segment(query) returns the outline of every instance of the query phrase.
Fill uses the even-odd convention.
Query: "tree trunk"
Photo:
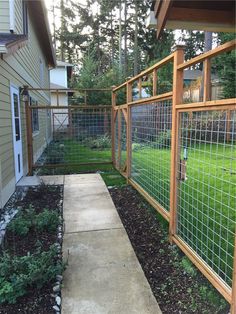
[[[119,9],[119,67],[120,77],[122,73],[122,26],[121,15],[122,7],[121,0],[120,0]]]
[[[135,0],[135,25],[134,48],[134,75],[137,75],[138,73],[138,5],[137,1],[139,0]]]
[[[124,8],[124,76],[126,79],[128,70],[127,61],[127,0],[125,0],[124,5],[125,5]]]
[[[65,26],[65,22],[64,13],[65,9],[64,4],[64,0],[60,0],[60,4],[61,18],[61,24],[60,41],[61,45],[60,49],[61,55],[61,61],[65,61],[65,46],[64,42]]]

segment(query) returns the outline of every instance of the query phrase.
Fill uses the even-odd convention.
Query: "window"
[[[38,109],[32,109],[32,129],[33,133],[35,133],[39,131],[39,120]],[[30,96],[30,104],[33,108],[33,106],[37,106],[38,104],[38,102],[32,98]]]
[[[28,13],[27,4],[25,0],[22,1],[23,17],[23,34],[27,35],[28,33]]]

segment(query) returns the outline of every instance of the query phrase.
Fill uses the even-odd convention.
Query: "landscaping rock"
[[[56,305],[54,306],[53,307],[53,308],[56,312],[60,312],[60,308]]]
[[[61,282],[63,278],[63,276],[61,275],[56,275],[56,277],[57,281]]]
[[[58,295],[56,298],[56,302],[59,307],[61,304],[61,299]]]
[[[58,284],[54,286],[53,289],[54,292],[59,292],[60,290],[60,285]]]

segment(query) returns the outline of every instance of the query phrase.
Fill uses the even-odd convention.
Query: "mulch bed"
[[[43,288],[39,290],[33,288],[24,296],[18,299],[17,304],[0,304],[0,314],[30,313],[41,314],[56,314],[52,307],[55,305],[55,299],[52,295],[52,283],[48,282]],[[34,208],[37,214],[41,212],[46,208],[58,211],[62,205],[63,193],[63,186],[49,186],[44,185],[29,189],[23,200],[16,202],[14,205],[27,209],[31,206]],[[57,242],[57,231],[54,233],[46,233],[48,232],[37,233],[31,229],[25,237],[19,237],[8,231],[5,236],[4,243],[4,249],[8,251],[11,254],[19,256],[24,256],[29,252],[33,253],[37,247],[37,241],[41,241],[42,249],[43,251],[47,251],[51,245]]]
[[[110,193],[137,256],[152,290],[163,313],[163,314],[182,313],[190,314],[195,313],[224,314],[229,313],[229,307],[225,300],[212,288],[204,277],[193,267],[194,275],[188,273],[181,263],[184,255],[179,251],[177,247],[171,245],[168,241],[168,231],[167,224],[162,217],[158,217],[154,209],[143,199],[141,195],[130,186],[120,188],[116,188],[110,189]]]

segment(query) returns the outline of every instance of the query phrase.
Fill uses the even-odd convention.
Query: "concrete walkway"
[[[88,174],[84,175],[73,175],[64,177],[64,208],[65,230],[63,246],[64,257],[68,259],[68,267],[64,274],[62,293],[62,314],[149,314],[147,313],[158,314],[161,312],[135,254],[106,187],[100,175],[96,174]]]

